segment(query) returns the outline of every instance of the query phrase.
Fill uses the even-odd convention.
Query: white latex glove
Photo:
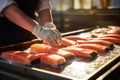
[[[61,42],[61,36],[60,32],[56,29],[56,26],[51,22],[46,23],[42,28],[39,24],[34,28],[34,29],[32,33],[36,35],[43,40],[47,41],[53,46],[58,46]]]

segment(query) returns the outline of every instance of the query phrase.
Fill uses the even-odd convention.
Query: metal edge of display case
[[[107,71],[99,77],[98,76],[97,80],[105,80],[108,79],[106,80],[112,79],[110,80],[114,79],[112,80],[116,79],[114,80],[119,80],[120,79],[120,76],[119,79],[116,77],[118,77],[120,73],[120,61],[117,63]]]
[[[57,80],[78,80],[72,77],[65,76],[60,74],[49,71],[44,70],[32,67],[24,66],[20,65],[12,64],[6,62],[0,61],[0,69],[12,72],[16,74],[21,74],[19,75],[23,76],[27,78],[31,78],[32,79],[33,78],[47,80],[54,80],[52,79]],[[111,66],[115,65],[116,63],[120,61],[120,55],[117,56],[111,60],[106,63],[106,64],[102,66],[92,73],[85,78],[84,80],[95,80],[96,79],[105,72],[111,68]]]
[[[107,71],[113,66],[120,61],[120,53],[119,55],[115,57],[109,61],[104,65],[102,66],[98,69],[89,75],[85,80],[96,80],[96,79]]]
[[[42,80],[40,79],[47,80],[52,80],[50,79],[54,80],[52,79],[57,80],[62,80],[60,79],[65,80],[73,80],[73,78],[71,77],[64,76],[59,74],[48,71],[42,70],[43,69],[38,69],[33,67],[23,66],[21,65],[11,64],[4,62],[0,61],[0,66],[1,64],[0,69],[15,73],[16,74],[18,74],[27,78],[36,79],[40,80],[38,79]],[[9,69],[8,67],[9,65]]]

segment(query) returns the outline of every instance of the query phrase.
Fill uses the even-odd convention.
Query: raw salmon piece
[[[59,47],[69,46],[77,44],[77,42],[73,40],[65,39],[67,38],[62,38],[61,43],[60,42]],[[43,45],[44,44],[51,46],[49,42],[45,41],[43,41]],[[53,47],[57,47],[59,46],[55,46]]]
[[[98,44],[110,47],[111,48],[112,47],[113,49],[113,43],[108,41],[102,40],[96,40],[92,39],[94,40],[89,40],[85,41],[81,40],[77,40],[77,43],[80,44]]]
[[[75,41],[64,38],[62,38],[61,45],[62,46],[69,46],[77,44],[77,42]]]
[[[96,57],[97,56],[97,52],[94,50],[87,49],[81,48],[72,47],[68,47],[66,48],[62,48],[62,49],[73,53],[77,56],[90,57]]]
[[[108,46],[105,46],[97,44],[80,44],[75,46],[78,48],[90,49],[95,50],[98,52],[104,52],[108,50],[109,50]]]
[[[93,38],[96,39],[103,40],[111,42],[117,44],[115,43],[120,43],[120,39],[119,38],[111,37],[99,37],[97,38]]]
[[[20,51],[9,51],[5,52],[2,52],[2,57],[13,62],[16,62],[22,64],[30,64],[30,61],[28,60],[23,57],[22,57],[15,54],[20,53]]]
[[[40,59],[41,59],[41,63],[42,62],[49,65],[53,67],[57,67],[62,65],[66,63],[66,62],[65,58],[56,54],[44,54],[46,55],[42,55]]]
[[[60,42],[58,45],[51,45],[48,41],[44,40],[43,43],[43,44],[48,45],[52,47],[56,47],[59,48],[63,47],[63,45],[62,47]]]
[[[66,63],[66,62],[65,58],[56,54],[52,54],[44,53],[36,53],[38,54],[33,54],[38,58],[40,58],[40,62],[44,63],[53,67],[56,67],[61,66]]]
[[[33,55],[40,59],[42,56],[49,55],[48,53],[38,53]]]
[[[36,57],[32,54],[26,53],[28,52],[18,51],[5,51],[7,52],[2,52],[2,57],[8,60],[13,60],[11,61],[15,62],[26,65],[30,65],[33,60],[37,59],[37,57]]]
[[[65,51],[58,48],[52,47],[48,45],[42,44],[35,44],[31,45],[30,49],[31,48],[30,52],[33,53],[41,53],[39,52],[46,53],[50,53],[57,54],[61,56],[66,58],[67,59],[73,59],[74,58],[74,54],[70,52]]]
[[[20,56],[26,59],[31,63],[27,65],[31,65],[30,64],[32,65],[38,63],[40,63],[39,57],[38,59],[34,54],[32,54],[22,51],[20,51],[20,52],[16,54],[16,56]]]
[[[68,36],[64,37],[64,38],[75,41],[80,40],[86,40],[88,39],[78,36]]]
[[[63,57],[67,60],[74,59],[75,57],[75,55],[71,52],[66,51],[61,49],[54,48],[50,48],[50,52],[49,50],[50,53],[54,53],[59,55]]]
[[[7,52],[2,52],[2,57],[6,59],[10,59],[8,60],[12,59],[12,56],[14,56],[16,51],[5,51]]]
[[[118,34],[105,34],[97,37],[111,37],[120,39],[120,35]]]
[[[51,46],[45,44],[41,44],[37,43],[36,44],[32,44],[30,47],[31,51],[30,49],[30,53],[39,53],[42,52],[40,53],[48,52],[50,50]]]

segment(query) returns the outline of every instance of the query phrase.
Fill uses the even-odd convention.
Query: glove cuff
[[[44,28],[56,28],[55,24],[52,22],[47,22],[46,24],[45,22]]]
[[[39,34],[42,29],[42,28],[37,22],[37,24],[34,28],[32,32],[34,34]]]

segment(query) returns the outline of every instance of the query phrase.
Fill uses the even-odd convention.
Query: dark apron
[[[14,44],[22,42],[29,41],[36,38],[33,34],[30,34],[32,33],[18,26],[11,22],[6,18],[4,17],[0,17],[0,48],[2,46],[11,45],[9,44]],[[16,1],[19,8],[23,11],[29,16],[32,18],[36,18],[35,17],[34,13],[36,8],[37,8],[37,5],[39,0],[14,0]]]

